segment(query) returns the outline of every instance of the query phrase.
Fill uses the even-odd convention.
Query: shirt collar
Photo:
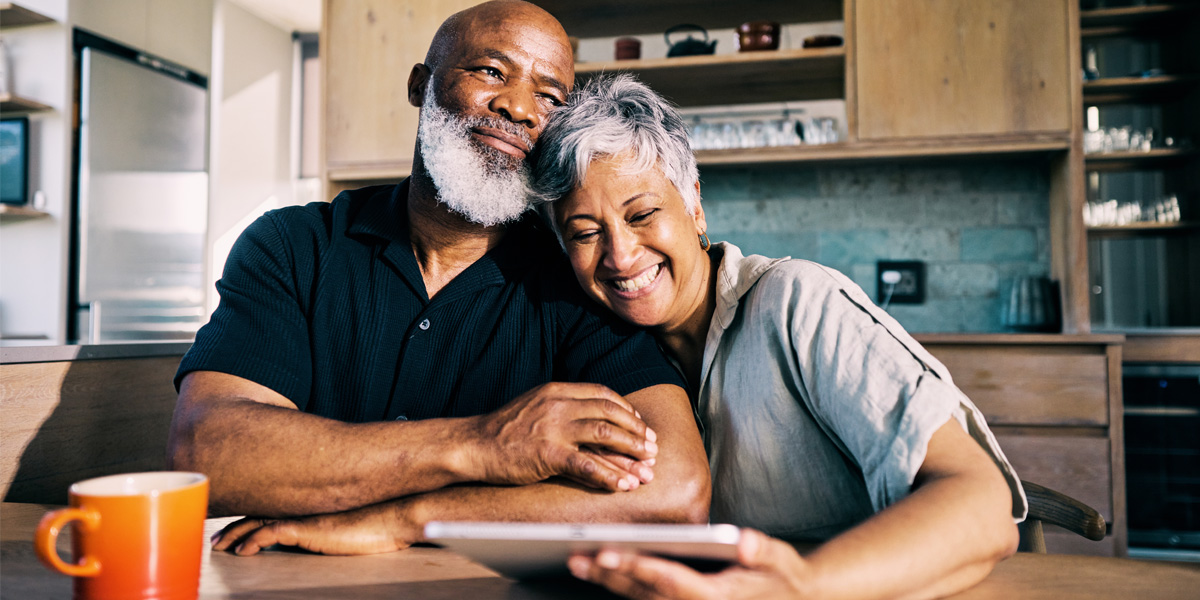
[[[501,284],[507,279],[516,279],[532,265],[544,262],[535,258],[557,247],[552,234],[534,211],[529,211],[509,227],[502,242],[458,276],[469,287]],[[371,196],[352,218],[347,231],[350,235],[374,237],[385,245],[381,255],[403,271],[407,269],[403,265],[417,268],[412,249],[407,210],[407,203],[410,180],[406,179],[393,187],[389,196],[385,189]]]

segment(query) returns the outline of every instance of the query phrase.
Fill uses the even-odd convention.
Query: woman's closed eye
[[[635,224],[647,222],[654,214],[658,212],[657,208],[637,213],[630,218],[628,222]]]
[[[594,229],[587,230],[582,230],[571,234],[570,239],[572,242],[579,243],[591,243],[598,239],[599,231]]]

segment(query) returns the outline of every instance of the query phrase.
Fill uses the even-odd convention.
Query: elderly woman
[[[571,558],[572,573],[637,598],[837,597],[854,598],[936,597],[975,585],[1017,547],[1016,522],[1025,516],[1026,502],[1018,480],[976,407],[954,386],[946,369],[844,275],[813,262],[748,255],[729,243],[709,243],[697,172],[684,122],[662,98],[629,76],[598,77],[577,91],[567,106],[557,111],[541,138],[533,169],[534,187],[586,293],[621,317],[652,331],[687,379],[709,457],[713,482],[711,520],[745,526],[738,565],[714,574],[701,574],[664,559],[609,551]],[[790,539],[828,540],[803,557],[790,545],[753,531]]]

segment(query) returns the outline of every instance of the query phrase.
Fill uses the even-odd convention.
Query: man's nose
[[[535,96],[529,86],[518,83],[507,87],[493,98],[491,105],[492,110],[511,122],[522,125],[531,130],[531,134],[535,137],[540,128],[542,117]]]

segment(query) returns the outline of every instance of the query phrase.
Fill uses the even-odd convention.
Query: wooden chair
[[[1029,502],[1029,510],[1027,519],[1019,525],[1020,539],[1018,551],[1038,553],[1047,553],[1042,524],[1047,523],[1055,525],[1094,541],[1101,541],[1106,536],[1106,523],[1104,517],[1093,508],[1069,496],[1027,481],[1021,481]]]

